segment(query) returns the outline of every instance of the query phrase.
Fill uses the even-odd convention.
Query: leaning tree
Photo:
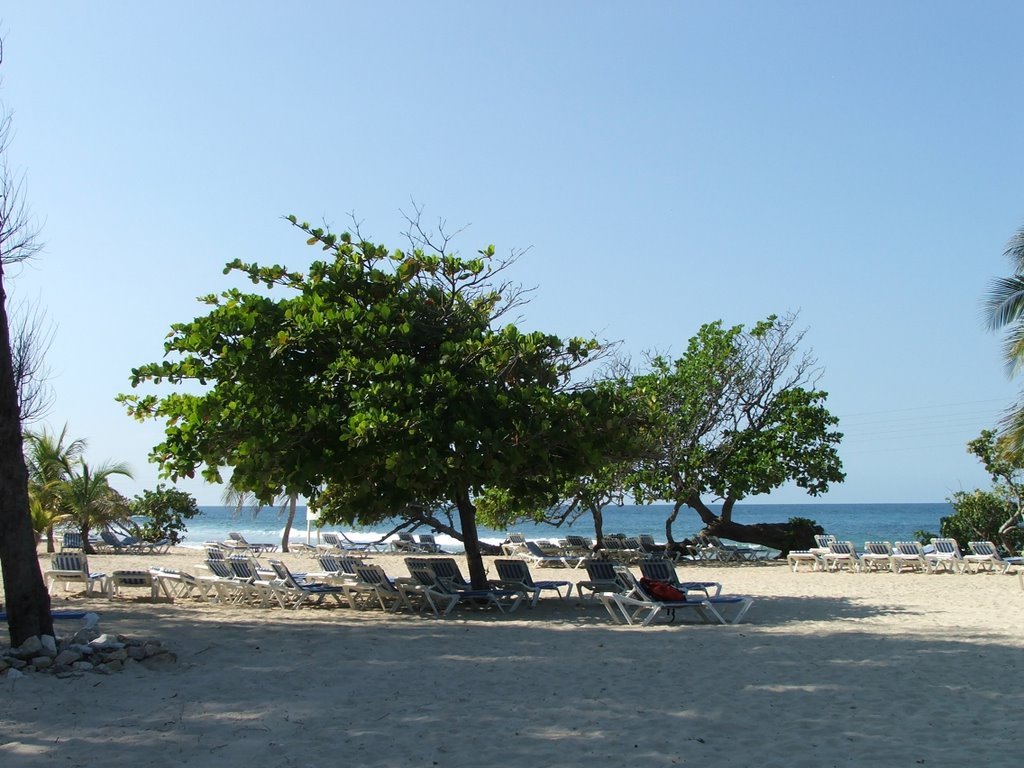
[[[165,343],[166,359],[133,370],[132,385],[192,383],[190,390],[121,396],[132,416],[165,421],[165,437],[151,454],[170,478],[200,473],[209,481],[222,482],[222,467],[230,468],[230,483],[267,502],[286,491],[305,495],[327,523],[377,524],[396,517],[422,520],[463,540],[473,584],[487,583],[477,535],[477,499],[489,492],[507,494],[519,509],[551,506],[567,478],[582,475],[598,457],[607,399],[596,389],[574,383],[574,373],[602,350],[597,341],[523,331],[500,321],[508,310],[521,304],[522,292],[502,277],[508,262],[496,259],[493,246],[468,259],[449,251],[447,236],[433,243],[413,219],[413,248],[393,251],[347,232],[338,235],[289,218],[327,256],[303,272],[236,261],[226,267],[267,290],[250,294],[234,288],[204,298],[209,313],[173,327]]]
[[[762,544],[785,552],[813,545],[814,528],[797,519],[787,522],[744,525],[732,520],[735,503],[792,482],[813,496],[844,479],[837,448],[842,435],[834,429],[839,421],[825,409],[826,393],[813,388],[820,373],[812,356],[797,352],[804,333],[794,330],[795,316],[770,317],[746,331],[743,326],[724,327],[721,321],[705,325],[690,340],[685,354],[673,362],[661,356],[652,359],[650,372],[635,377],[633,385],[646,396],[637,401],[651,403],[651,424],[658,450],[642,463],[632,479],[633,495],[639,502],[661,500],[673,503],[665,526],[669,544],[674,544],[672,526],[684,506],[696,511],[709,533],[742,542]],[[722,503],[718,513],[708,506],[709,497]]]
[[[0,116],[0,565],[2,569],[11,642],[17,646],[32,636],[54,635],[49,596],[39,566],[29,504],[27,470],[23,452],[21,403],[16,361],[12,352],[12,336],[7,307],[7,294],[4,284],[9,266],[30,258],[38,249],[35,231],[24,207],[21,184],[9,169],[6,160],[10,121],[8,114]],[[0,61],[2,61],[2,41],[0,41]]]

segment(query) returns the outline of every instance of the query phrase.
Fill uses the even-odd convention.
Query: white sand
[[[42,673],[0,683],[0,765],[9,768],[36,766],[259,766],[581,766],[812,766],[1019,765],[1019,724],[1024,705],[1024,595],[1016,577],[999,575],[792,573],[783,564],[681,568],[683,578],[722,581],[726,592],[754,596],[756,603],[740,626],[614,627],[601,605],[544,596],[541,606],[504,616],[464,612],[447,619],[344,609],[265,610],[182,601],[151,604],[137,590],[116,601],[57,591],[53,607],[97,610],[102,631],[160,639],[178,655],[178,664],[152,671],[135,664],[118,674],[61,679]],[[156,564],[197,571],[202,552],[180,549],[164,556],[92,556],[91,569],[109,571]],[[535,578],[585,578],[585,571],[534,570]],[[391,575],[406,575],[400,558],[377,557]],[[311,559],[287,556],[296,569],[317,570]]]

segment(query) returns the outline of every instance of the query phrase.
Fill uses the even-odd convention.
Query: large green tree
[[[230,484],[267,502],[287,491],[308,497],[325,522],[375,524],[390,517],[419,517],[441,527],[446,510],[458,521],[449,531],[463,541],[474,585],[487,583],[477,536],[477,499],[489,492],[507,493],[517,509],[551,507],[566,479],[584,474],[600,457],[599,443],[610,402],[599,390],[573,382],[574,373],[601,349],[596,341],[525,331],[501,321],[506,312],[521,303],[522,293],[502,275],[508,262],[496,259],[493,246],[468,259],[449,251],[447,237],[433,244],[415,224],[413,248],[393,251],[347,232],[337,235],[289,218],[326,256],[303,272],[236,261],[226,267],[268,290],[255,294],[232,288],[204,298],[209,314],[175,325],[165,343],[166,360],[134,369],[132,385],[194,383],[193,390],[122,397],[132,415],[166,422],[165,438],[151,454],[170,478],[200,473],[209,481],[223,482],[222,467],[230,468]]]
[[[674,543],[672,526],[684,505],[696,511],[709,533],[737,541],[767,545],[785,551],[813,544],[811,528],[785,523],[738,524],[732,517],[735,504],[746,497],[766,493],[791,481],[813,496],[827,491],[829,484],[844,480],[837,448],[842,435],[834,430],[838,422],[825,407],[826,392],[812,388],[818,374],[814,359],[797,351],[803,334],[794,329],[795,317],[770,317],[748,330],[738,325],[727,329],[720,321],[704,325],[689,342],[686,352],[673,362],[661,356],[652,359],[650,372],[634,378],[634,385],[643,396],[636,401],[650,403],[651,429],[659,446],[652,456],[642,462],[632,481],[634,496],[639,502],[665,500],[674,505],[665,525],[669,544]],[[722,502],[718,513],[707,504],[713,499]]]

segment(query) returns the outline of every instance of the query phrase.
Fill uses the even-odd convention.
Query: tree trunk
[[[5,590],[11,646],[17,646],[33,636],[54,635],[49,596],[40,570],[29,508],[28,477],[24,459],[18,397],[11,359],[10,335],[6,307],[6,294],[3,287],[3,270],[0,266],[0,562]]]
[[[281,552],[286,554],[289,550],[288,547],[290,538],[290,534],[294,521],[297,505],[297,494],[290,494],[288,502],[289,506],[288,516],[284,528],[281,545]]]
[[[603,549],[603,512],[600,506],[591,504],[590,507],[594,521],[595,539],[595,550]]]
[[[47,546],[46,553],[53,553],[56,551],[55,544],[55,537],[54,528],[52,525],[48,527],[46,534]]]
[[[485,589],[489,586],[480,548],[477,530],[476,509],[469,496],[468,492],[459,492],[455,501],[459,514],[460,524],[467,563],[471,582],[474,589]]]
[[[96,554],[96,550],[92,545],[90,541],[91,528],[91,524],[87,522],[81,525],[81,533],[83,552],[86,554]]]
[[[805,524],[779,523],[742,524],[720,520],[708,527],[709,534],[734,541],[760,545],[781,551],[781,557],[785,557],[791,550],[806,550],[816,546],[814,535],[824,533],[822,526]]]

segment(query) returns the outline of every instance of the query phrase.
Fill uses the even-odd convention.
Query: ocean
[[[793,517],[809,518],[842,540],[851,540],[859,546],[870,540],[898,541],[912,539],[918,530],[939,534],[940,518],[953,514],[952,506],[942,503],[884,504],[736,504],[733,519],[739,523],[784,522]],[[233,530],[239,532],[251,543],[280,543],[286,516],[275,509],[264,509],[255,514],[245,511],[238,515],[233,507],[202,506],[200,515],[189,522],[183,545],[197,548],[207,541],[224,541]],[[604,534],[623,533],[629,536],[647,532],[660,542],[665,542],[665,521],[671,509],[669,505],[626,505],[604,509]],[[571,533],[593,538],[593,519],[585,514],[571,525],[559,528],[528,523],[511,526],[508,530],[522,533],[529,539],[557,539]],[[673,536],[677,541],[693,535],[703,527],[695,511],[683,508],[673,528]],[[290,542],[317,544],[316,527],[307,528],[305,508],[299,506],[290,536]],[[353,540],[375,540],[391,529],[383,524],[373,529],[327,525],[324,530],[342,530]],[[499,544],[506,538],[506,532],[481,527],[479,535],[484,542]],[[461,551],[461,543],[445,535],[437,535],[437,542],[448,551]]]

